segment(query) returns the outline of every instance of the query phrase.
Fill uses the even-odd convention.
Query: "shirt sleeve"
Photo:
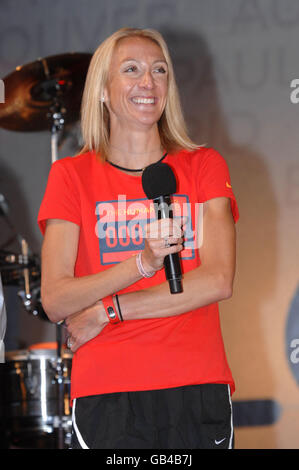
[[[59,219],[69,221],[74,223],[80,226],[81,221],[80,198],[78,188],[76,184],[77,180],[75,172],[71,172],[70,165],[67,165],[67,159],[72,157],[67,157],[67,158],[59,160],[53,163],[51,167],[45,192],[40,208],[38,216],[38,224],[43,236],[46,228],[46,221],[49,219]]]
[[[203,158],[200,166],[198,186],[200,203],[218,197],[226,197],[230,198],[232,212],[235,223],[239,218],[239,212],[237,203],[232,186],[228,166],[224,158],[214,149],[209,149]]]

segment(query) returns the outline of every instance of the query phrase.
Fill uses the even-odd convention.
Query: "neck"
[[[123,167],[133,169],[143,168],[159,160],[163,154],[163,149],[161,145],[158,129],[153,132],[136,132],[128,133],[127,130],[124,134],[121,132],[111,133],[110,137],[109,156],[109,161]]]

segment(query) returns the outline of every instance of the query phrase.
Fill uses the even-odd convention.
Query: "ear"
[[[105,87],[101,96],[101,102],[107,102],[109,100],[108,95],[109,97],[107,87]]]

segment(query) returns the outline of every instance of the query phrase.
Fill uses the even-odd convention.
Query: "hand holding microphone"
[[[186,222],[186,218],[182,218],[179,225],[177,220],[173,218],[171,195],[176,192],[176,181],[175,176],[169,165],[162,163],[157,163],[148,166],[144,171],[142,177],[142,181],[143,189],[148,199],[152,199],[154,204],[157,220],[149,226],[150,233],[147,239],[146,246],[144,253],[145,261],[154,263],[153,268],[160,269],[164,263],[166,277],[169,283],[170,291],[172,294],[182,292],[182,277],[179,254],[182,249],[182,232],[181,227]]]
[[[163,267],[165,257],[171,254],[178,253],[183,249],[183,232],[182,227],[186,222],[186,218],[182,217],[181,221],[169,219],[161,219],[153,222],[146,227],[145,248],[142,254],[142,262],[147,271],[157,271]]]

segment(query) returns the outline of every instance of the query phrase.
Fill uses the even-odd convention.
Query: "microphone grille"
[[[161,196],[165,196],[173,194],[176,192],[176,179],[173,171],[168,164],[160,162],[152,164],[145,168],[142,175],[142,183],[143,189],[148,199],[155,199]]]

